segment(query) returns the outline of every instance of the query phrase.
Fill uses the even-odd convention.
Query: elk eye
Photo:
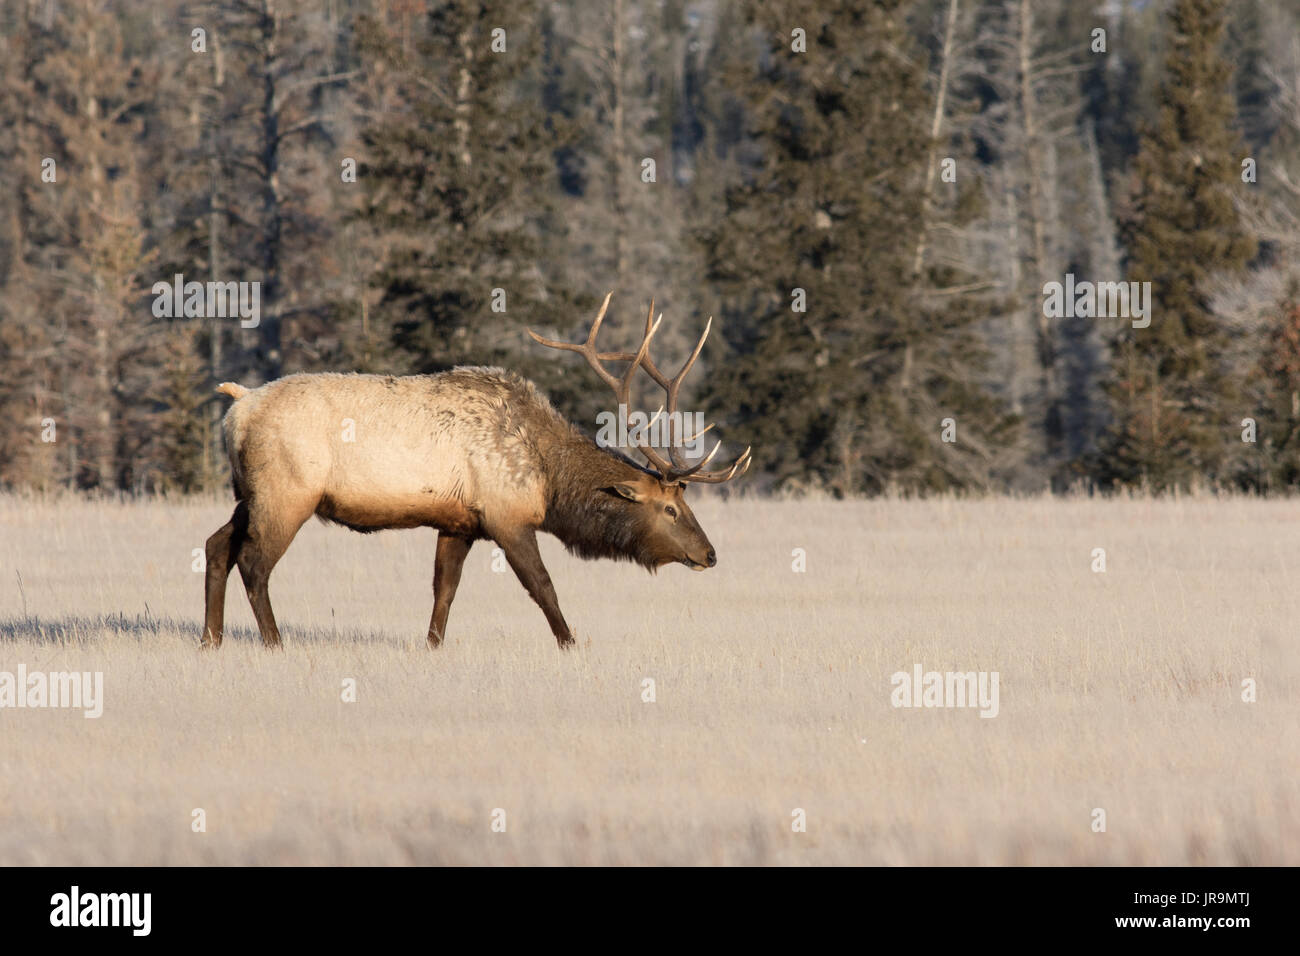
[[[670,505],[665,507],[665,513],[670,517],[675,519],[677,516],[677,511],[674,507]]]

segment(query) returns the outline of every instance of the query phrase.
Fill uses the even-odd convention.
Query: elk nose
[[[717,565],[717,560],[715,550],[711,549],[707,552],[706,559],[707,566],[711,568]]]

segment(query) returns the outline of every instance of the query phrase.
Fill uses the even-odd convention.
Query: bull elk
[[[679,372],[669,379],[652,360],[648,349],[663,317],[653,322],[653,304],[637,351],[600,353],[595,342],[610,300],[607,295],[584,343],[574,344],[528,335],[548,348],[578,352],[627,407],[634,378],[640,369],[667,392],[668,460],[649,443],[635,442],[650,467],[641,466],[617,450],[601,446],[562,417],[526,378],[498,368],[460,367],[440,374],[402,377],[332,373],[291,375],[252,390],[227,382],[217,389],[235,400],[222,421],[237,504],[230,520],[206,541],[205,646],[221,645],[226,584],[232,566],[238,566],[265,646],[279,646],[280,637],[267,590],[270,574],[298,531],[312,515],[362,532],[430,526],[438,531],[433,579],[434,606],[428,633],[429,645],[441,645],[465,560],[475,540],[493,539],[547,620],[560,648],[574,643],[538,549],[536,532],[550,532],[578,557],[634,561],[651,570],[676,562],[699,571],[717,564],[714,550],[682,495],[688,482],[727,482],[749,468],[749,448],[726,469],[704,471],[720,445],[695,464],[686,462],[678,429],[678,390],[703,348],[709,325]],[[605,362],[628,362],[621,377],[606,370]]]

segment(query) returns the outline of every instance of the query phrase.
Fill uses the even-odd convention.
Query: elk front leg
[[[434,648],[438,647],[445,638],[449,611],[460,581],[463,564],[472,545],[472,540],[441,532],[437,539],[435,566],[433,581],[434,606],[428,634],[428,644]]]
[[[530,528],[512,534],[494,538],[503,550],[508,562],[531,597],[541,608],[561,649],[566,649],[574,645],[574,639],[560,610],[557,597],[548,573],[542,561],[537,544],[535,531]]]

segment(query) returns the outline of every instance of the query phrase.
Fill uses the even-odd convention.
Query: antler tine
[[[670,432],[675,428],[673,414],[676,410],[680,386],[698,358],[710,332],[712,319],[711,315],[704,330],[693,351],[677,374],[669,383],[668,390],[669,427],[670,431],[669,454],[677,470],[692,474],[700,468],[703,463],[699,463],[692,468],[686,461],[680,450],[680,444]],[[713,426],[710,424],[700,435]]]
[[[680,381],[695,361],[707,337],[711,320],[711,316],[704,333],[687,363],[674,379],[670,379],[660,371],[651,357],[647,355],[642,366],[654,381],[666,390],[672,386],[674,380]],[[631,361],[634,357],[634,353],[628,351],[598,352],[598,358],[603,361]],[[650,315],[647,319],[647,329],[651,328]]]
[[[674,472],[674,477],[679,480],[684,480],[689,478],[699,472],[717,453],[721,446],[722,442],[718,440],[710,452],[704,458],[694,465],[686,467],[676,466]],[[675,458],[674,463],[677,464]]]
[[[700,354],[711,329],[712,316],[706,321],[706,326],[692,353],[676,376],[673,381],[674,385],[679,385],[691,368]]]
[[[672,383],[657,367],[652,358],[647,354],[641,366],[659,386],[667,390]],[[598,353],[598,358],[604,361],[630,361],[635,357],[634,353],[625,351]],[[648,333],[652,327],[654,316],[654,301],[652,298],[646,320],[646,329]]]
[[[721,447],[720,440],[703,459],[694,465],[683,466],[675,459],[671,465],[651,450],[641,449],[663,473],[666,480],[698,480],[693,477],[713,459]],[[710,424],[684,441],[693,442],[714,428],[714,422]],[[649,432],[665,409],[661,405],[646,427]]]
[[[631,386],[638,368],[642,368],[666,393],[666,402],[649,422],[652,427],[666,410],[668,414],[668,461],[650,445],[637,441],[636,448],[665,481],[682,481],[716,483],[728,481],[747,470],[752,460],[750,447],[727,469],[708,472],[702,470],[715,457],[721,446],[718,441],[706,457],[692,465],[685,461],[676,432],[679,425],[675,420],[681,385],[700,355],[711,329],[712,316],[690,355],[681,368],[671,379],[662,373],[649,353],[650,344],[663,319],[662,313],[656,318],[652,299],[646,318],[645,334],[637,351],[600,352],[596,346],[596,340],[612,296],[612,291],[605,298],[585,341],[578,344],[545,339],[529,329],[528,334],[542,346],[579,353],[614,392],[620,406],[629,406]],[[631,363],[620,378],[604,368],[603,361],[625,361]],[[685,441],[693,442],[715,427],[711,423]]]
[[[703,429],[690,437],[683,440],[687,442],[693,442],[714,428],[715,423],[711,423]]]
[[[718,442],[704,459],[692,465],[687,462],[674,433],[677,425],[674,419],[681,385],[700,355],[711,329],[712,316],[691,353],[679,371],[670,379],[660,370],[648,354],[640,364],[651,378],[666,391],[666,406],[662,406],[651,421],[651,426],[667,408],[669,433],[668,453],[672,463],[666,462],[654,450],[643,447],[639,449],[666,480],[711,483],[720,483],[745,473],[752,461],[750,447],[727,469],[710,472],[702,470],[721,448]],[[636,357],[631,353],[625,352],[599,353],[600,359],[630,361]],[[715,427],[713,422],[685,441],[691,443]],[[653,301],[646,321],[647,329],[652,327]]]
[[[647,357],[649,344],[658,327],[658,322],[649,327],[637,353],[600,354],[594,345],[612,297],[612,290],[605,298],[585,341],[578,344],[546,339],[529,329],[527,334],[540,344],[555,349],[574,352],[583,356],[590,366],[615,393],[619,404],[625,406],[629,403],[631,383],[636,370]],[[632,363],[621,378],[612,374],[601,364],[602,360],[626,359]]]
[[[607,311],[612,295],[612,290],[605,298],[585,342],[578,344],[545,339],[530,329],[526,330],[533,339],[544,346],[555,349],[574,352],[583,356],[591,367],[606,384],[618,391],[621,381],[601,365],[601,357],[595,349],[595,340]]]
[[[586,342],[587,348],[594,348],[595,341],[601,325],[606,314],[609,303],[612,297],[612,289],[606,296],[599,311],[593,323]]]
[[[694,472],[686,476],[682,476],[679,480],[703,483],[721,483],[744,474],[752,461],[751,448],[747,447],[745,451],[728,469],[702,473]],[[701,467],[708,459],[700,463]]]
[[[637,370],[647,357],[650,343],[662,320],[662,314],[655,323],[649,327],[637,352],[632,360],[619,384],[617,391],[620,405],[626,406],[630,404],[630,386]]]
[[[674,418],[681,385],[701,353],[711,329],[712,316],[710,317],[702,334],[691,354],[676,375],[670,379],[660,370],[648,354],[640,364],[647,373],[666,393],[666,406],[668,414],[669,439],[668,448],[672,464],[670,470],[674,473],[693,473],[700,465],[692,466],[687,463],[679,449],[680,443],[674,433],[677,426]],[[597,353],[599,359],[609,361],[631,361],[636,357],[630,352]],[[646,320],[646,330],[655,327],[662,318],[662,314],[654,321],[654,303],[652,299]],[[692,441],[714,426],[710,425],[688,440]],[[662,469],[658,460],[654,466]]]
[[[638,443],[637,449],[660,474],[662,478],[666,481],[672,480],[672,474],[674,469],[671,463],[665,460],[654,450],[652,446],[644,445]]]
[[[673,466],[662,458],[651,446],[638,443],[637,448],[650,464],[660,472],[661,476],[668,476],[673,470]],[[663,412],[665,408],[661,405],[646,427],[646,432],[650,430]]]

